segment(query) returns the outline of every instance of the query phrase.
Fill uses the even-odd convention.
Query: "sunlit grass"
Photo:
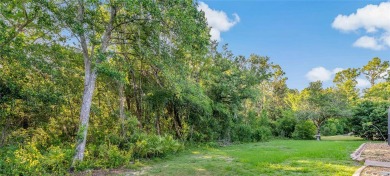
[[[218,148],[197,148],[181,154],[178,156],[173,156],[156,162],[156,161],[150,163],[151,168],[147,170],[146,175],[332,175],[349,176],[353,174],[355,170],[359,168],[360,164],[353,161],[349,158],[349,154],[365,141],[310,141],[288,140],[275,140],[269,142],[241,144]]]
[[[360,141],[365,139],[358,137],[354,136],[342,135],[337,135],[335,136],[322,136],[321,138],[322,140],[335,141]]]

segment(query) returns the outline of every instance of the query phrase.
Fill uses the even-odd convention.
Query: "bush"
[[[321,135],[326,136],[330,136],[339,134],[337,132],[337,128],[335,124],[333,123],[328,124],[324,125],[321,129]]]
[[[302,139],[306,140],[310,139],[314,139],[314,136],[316,132],[316,128],[312,121],[308,121],[308,120],[306,121],[298,122],[292,135],[293,138],[296,139]]]
[[[354,115],[349,121],[350,125],[352,126],[352,130],[354,134],[363,138],[371,140],[383,140],[382,134],[387,139],[387,110],[390,105],[390,102],[382,102],[364,101],[359,103],[354,110]]]
[[[252,134],[252,130],[251,126],[250,126],[246,124],[241,124],[243,123],[236,125],[233,132],[232,136],[232,140],[233,142],[237,141],[244,142],[251,142],[253,141]]]
[[[291,138],[296,126],[297,122],[295,115],[293,111],[284,111],[283,114],[282,118],[281,118],[276,121],[276,125],[277,135],[283,137]]]
[[[128,151],[120,150],[118,146],[116,145],[104,144],[100,145],[96,145],[90,144],[87,148],[85,152],[85,157],[83,161],[83,162],[78,163],[76,167],[77,170],[83,170],[92,168],[96,169],[100,169],[117,168],[121,166],[125,166],[129,165],[132,158],[132,154],[133,154],[131,150]]]
[[[65,147],[61,148],[58,146],[52,146],[47,149],[47,151],[40,151],[37,147],[35,143],[29,143],[15,150],[14,150],[12,154],[8,153],[3,166],[2,166],[0,174],[11,175],[38,175],[47,174],[62,175],[67,172],[67,168],[69,170],[71,158],[73,153],[73,149]]]
[[[168,154],[175,153],[183,149],[184,148],[182,144],[181,144],[176,140],[174,140],[172,136],[162,136],[152,135],[140,134],[135,137],[136,139],[135,145],[133,149],[134,155],[135,157],[142,158],[160,157]]]
[[[272,133],[270,128],[265,126],[260,126],[260,127],[255,129],[252,135],[255,142],[256,141],[267,141],[272,137]]]
[[[336,119],[330,119],[326,121],[326,123],[322,126],[321,130],[321,134],[325,136],[335,135],[344,134],[349,132],[349,127],[347,124],[347,118],[340,118]]]

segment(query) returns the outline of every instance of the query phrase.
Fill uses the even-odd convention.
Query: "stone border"
[[[390,162],[372,161],[374,160],[365,160],[365,164],[363,165],[367,166],[371,166],[382,167],[390,168]]]
[[[353,176],[360,176],[364,169],[369,166],[380,167],[385,167],[390,168],[390,162],[384,162],[369,160],[365,160],[365,158],[361,157],[361,155],[364,150],[367,143],[363,143],[358,149],[353,152],[350,156],[353,160],[358,161],[365,161],[364,165],[354,172]]]
[[[357,170],[355,172],[352,176],[360,176],[362,171],[368,166],[363,166],[361,167]]]
[[[359,148],[353,152],[350,156],[353,160],[358,161],[362,161],[365,159],[361,157],[361,153],[362,153],[365,147],[366,143],[362,143],[364,144],[361,144]]]

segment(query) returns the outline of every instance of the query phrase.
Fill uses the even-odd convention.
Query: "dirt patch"
[[[365,159],[366,160],[380,161],[385,162],[390,162],[390,145],[389,147],[387,143],[367,143],[364,148],[363,152],[361,153],[361,157]]]
[[[375,167],[369,166],[367,167],[362,171],[360,176],[386,176],[390,175],[390,168],[379,167]]]

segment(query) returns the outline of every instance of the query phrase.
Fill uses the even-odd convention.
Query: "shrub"
[[[34,144],[28,143],[28,144],[21,148],[20,148],[14,152],[14,157],[8,157],[6,161],[7,162],[11,163],[10,165],[12,168],[12,174],[15,175],[32,175],[38,173],[40,173],[44,171],[42,167],[41,167],[43,155],[41,153]]]
[[[178,141],[174,140],[172,136],[163,136],[151,135],[141,134],[136,136],[136,140],[134,148],[133,147],[134,156],[139,158],[141,157],[145,158],[144,157],[148,158],[155,157],[164,156],[168,154],[175,153],[183,149],[183,145],[178,142]]]
[[[252,135],[254,140],[257,141],[267,141],[272,137],[272,133],[270,128],[265,126],[260,126],[260,127],[255,129]]]
[[[89,168],[102,169],[113,168],[117,168],[121,166],[125,166],[129,164],[132,158],[132,154],[133,154],[131,150],[128,151],[122,150],[121,151],[117,145],[103,144],[99,145],[95,145],[91,144],[92,145],[88,145],[83,162],[78,163],[76,167],[77,170],[83,170]]]
[[[383,140],[382,134],[387,139],[387,110],[390,105],[390,102],[383,102],[363,101],[356,106],[353,117],[349,121],[350,125],[352,126],[352,130],[354,134],[363,138],[373,140]]]
[[[15,150],[12,154],[8,153],[5,159],[6,163],[2,166],[3,174],[10,175],[31,175],[50,174],[61,175],[67,172],[67,170],[70,166],[71,157],[72,157],[73,150],[69,148],[61,148],[58,146],[52,146],[48,148],[46,152],[40,151],[37,147],[35,143],[28,142],[26,145],[19,148]]]
[[[55,175],[60,175],[67,172],[71,164],[74,149],[70,146],[52,146],[50,147],[49,147],[47,152],[44,155],[42,159],[42,163],[41,165],[44,169],[45,171]]]
[[[295,128],[297,121],[295,115],[293,111],[286,111],[281,115],[283,115],[282,118],[278,119],[276,122],[276,126],[277,134],[282,137],[284,137],[291,138]]]
[[[340,134],[344,134],[348,132],[349,131],[348,128],[349,128],[346,122],[347,122],[347,118],[341,118],[337,119],[330,119],[322,126],[321,130],[321,134],[325,136],[336,135]]]
[[[236,125],[233,132],[232,136],[232,140],[233,142],[237,141],[244,142],[249,142],[253,141],[252,134],[253,129],[252,131],[252,127],[246,124],[241,123],[237,125]]]
[[[295,127],[295,129],[292,135],[293,138],[296,139],[305,139],[305,140],[309,139],[313,139],[316,132],[316,128],[312,121],[310,121],[306,120],[306,121],[299,122]]]

